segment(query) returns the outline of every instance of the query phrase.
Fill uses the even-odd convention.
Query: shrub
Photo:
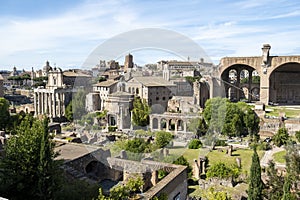
[[[216,140],[215,145],[216,146],[227,146],[227,144],[225,140]]]
[[[202,144],[200,140],[198,139],[195,139],[191,140],[191,141],[188,146],[189,149],[198,149],[202,147]]]
[[[300,130],[295,132],[295,136],[298,142],[300,142]]]
[[[220,162],[216,164],[215,164],[210,167],[209,168],[206,175],[207,175],[207,178],[212,178],[214,177],[222,179],[226,178],[230,178],[231,177],[236,178],[238,177],[240,173],[240,169],[235,165],[231,166],[226,165],[225,163]]]
[[[173,136],[171,133],[163,131],[158,131],[157,133],[156,131],[155,137],[155,141],[156,145],[160,148],[164,147],[172,140]]]
[[[288,142],[289,138],[288,132],[286,128],[280,128],[276,134],[272,137],[272,139],[275,145],[279,147],[286,144]]]

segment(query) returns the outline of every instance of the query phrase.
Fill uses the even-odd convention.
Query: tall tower
[[[127,72],[129,68],[133,68],[133,56],[130,54],[129,54],[125,56],[124,71]]]

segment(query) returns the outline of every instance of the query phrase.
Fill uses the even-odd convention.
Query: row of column
[[[64,104],[65,100],[65,96],[64,93],[55,93],[39,92],[35,92],[34,95],[34,101],[35,111],[35,115],[42,115],[46,114],[47,115],[51,118],[59,117],[64,116],[65,112],[65,108]]]
[[[153,120],[156,119],[158,124],[157,130],[158,128],[158,130],[162,130],[161,124],[162,120],[163,119],[156,118],[150,118],[150,129],[153,130],[154,130],[153,125]],[[183,132],[186,132],[187,130],[187,122],[182,120],[181,120],[183,123]],[[168,131],[170,130],[169,127],[170,129],[169,124],[170,120],[173,120],[171,119],[166,119],[166,131]],[[178,124],[179,120],[177,118],[175,121],[175,128],[174,130],[176,134],[178,130]],[[166,118],[162,118],[164,119]]]

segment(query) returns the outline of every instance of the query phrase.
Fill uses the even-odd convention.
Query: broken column
[[[193,177],[196,177],[194,178],[199,179],[200,177],[200,167],[197,160],[195,159],[194,158],[193,169]]]

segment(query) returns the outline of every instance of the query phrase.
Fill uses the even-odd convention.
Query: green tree
[[[72,107],[73,119],[78,120],[79,120],[85,115],[86,115],[85,103],[86,95],[86,91],[84,91],[83,89],[79,89],[76,94],[73,95],[72,102]]]
[[[216,190],[212,187],[211,187],[206,191],[204,193],[204,198],[208,200],[231,200],[231,197],[227,195],[227,193],[223,191],[214,191]]]
[[[295,198],[294,196],[291,192],[291,178],[289,174],[287,174],[284,180],[286,181],[284,181],[283,190],[283,195],[281,199],[282,200],[294,200]]]
[[[4,98],[0,98],[0,130],[5,130],[10,121],[9,104],[9,102]]]
[[[203,116],[208,126],[208,131],[214,133],[220,134],[222,131],[226,115],[226,107],[228,103],[230,103],[228,99],[219,97],[215,97],[217,98],[208,99],[205,104],[205,108],[203,112]]]
[[[198,138],[205,135],[207,131],[207,126],[205,121],[204,118],[195,118],[190,120],[188,126],[188,130],[194,132],[196,134]]]
[[[141,192],[144,185],[144,182],[141,176],[136,174],[134,177],[129,177],[127,181],[126,181],[124,185],[118,185],[110,189],[110,193],[109,197],[106,197],[103,193],[101,187],[99,190],[98,200],[116,200],[114,199],[127,200],[133,198],[137,195],[138,192]]]
[[[295,136],[298,142],[300,143],[300,131],[296,131],[295,134]]]
[[[277,170],[275,168],[275,163],[271,160],[268,164],[268,168],[266,169],[267,177],[268,177],[266,180],[266,190],[264,190],[264,196],[268,199],[277,200],[281,200],[281,199],[283,195],[283,191],[284,177],[283,178],[282,174],[278,174]]]
[[[279,147],[286,144],[287,143],[289,139],[288,130],[285,128],[279,128],[279,130],[277,132],[272,138],[274,144]]]
[[[231,178],[236,178],[239,176],[240,172],[239,168],[235,165],[231,166],[229,166],[222,162],[220,162],[211,166],[207,171],[206,177],[209,179],[210,178],[218,178],[222,179]]]
[[[170,133],[165,131],[157,131],[155,135],[155,144],[156,144],[158,148],[160,148],[164,147],[169,144],[173,137],[174,136]]]
[[[188,146],[189,149],[198,149],[202,147],[202,144],[200,140],[198,139],[194,139],[192,140],[191,140]]]
[[[256,113],[249,107],[245,110],[244,120],[247,130],[250,136],[256,141],[260,140],[259,139],[259,124],[260,120]]]
[[[135,153],[144,153],[146,149],[148,144],[144,139],[140,138],[135,138],[131,140],[128,140],[125,145],[125,150]]]
[[[192,168],[189,164],[189,163],[185,157],[181,156],[178,158],[174,161],[173,160],[173,164],[180,165],[188,166],[187,167],[187,171],[189,179],[191,176],[192,178]]]
[[[5,148],[6,155],[0,162],[1,173],[0,174],[1,188],[0,194],[11,199],[53,199],[61,184],[60,180],[61,174],[60,167],[59,169],[60,162],[55,160],[54,145],[50,138],[48,130],[48,123],[47,118],[40,122],[36,119],[25,117],[16,131],[16,135],[9,139]]]
[[[287,175],[290,182],[291,183],[285,183],[288,188],[289,186],[292,190],[293,191],[297,191],[293,195],[294,197],[295,195],[296,199],[300,199],[300,191],[298,191],[297,187],[300,181],[300,156],[299,151],[300,153],[300,147],[297,145],[290,142],[286,145],[286,152],[287,150],[286,157],[286,165]],[[287,188],[286,189],[286,193],[287,192]],[[290,184],[291,186],[288,185]]]
[[[248,200],[262,200],[263,196],[262,195],[263,187],[263,183],[261,177],[261,171],[260,162],[256,149],[256,147],[254,147],[254,152],[252,158],[252,162],[250,170],[250,179],[248,191]]]
[[[133,102],[133,106],[132,115],[133,123],[138,126],[146,126],[149,124],[149,120],[150,108],[146,101],[144,99],[142,102],[141,98],[137,97],[135,97]]]
[[[74,118],[73,117],[73,108],[72,103],[73,105],[72,101],[70,101],[65,110],[65,116],[67,119],[67,120],[71,122],[71,120],[72,122]]]

